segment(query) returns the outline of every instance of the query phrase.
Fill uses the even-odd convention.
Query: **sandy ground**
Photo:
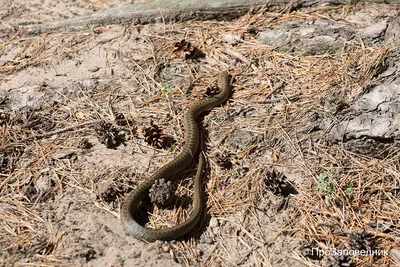
[[[28,37],[20,33],[1,35],[0,71],[1,145],[14,144],[0,153],[0,265],[6,266],[321,266],[323,262],[332,267],[349,259],[326,263],[327,259],[309,259],[304,253],[305,242],[326,250],[345,242],[345,234],[315,228],[322,223],[330,224],[333,217],[352,232],[365,229],[370,221],[387,220],[378,214],[368,216],[354,208],[347,209],[360,221],[340,220],[341,209],[329,207],[328,194],[349,196],[347,178],[355,174],[348,170],[357,168],[367,181],[384,172],[398,182],[397,162],[389,160],[382,162],[344,150],[339,143],[334,145],[323,143],[324,132],[314,130],[315,111],[327,109],[327,99],[337,92],[348,104],[358,98],[374,75],[374,67],[386,57],[388,49],[379,35],[375,38],[370,32],[364,39],[356,35],[369,27],[394,18],[399,12],[399,6],[362,4],[355,6],[324,7],[280,14],[267,12],[245,16],[234,21],[218,22],[214,21],[143,25],[116,25],[77,32],[62,32]],[[186,108],[215,84],[218,73],[226,68],[232,76],[233,93],[227,104],[212,110],[202,119],[202,128],[207,140],[208,175],[205,181],[207,208],[199,226],[181,240],[148,244],[126,235],[119,220],[119,210],[126,195],[158,167],[172,159],[182,146],[184,135],[181,120]],[[122,5],[129,1],[24,1],[3,2],[0,14],[2,26],[30,21],[59,20]],[[177,199],[172,206],[164,209],[153,206],[147,227],[165,227],[184,219],[191,210],[191,171],[177,185]],[[311,44],[286,42],[295,46],[288,48],[263,41],[261,32],[270,39],[280,40],[271,28],[289,32],[300,24],[307,39],[322,36],[311,51]],[[151,127],[153,122],[163,130],[158,142],[165,142],[163,135],[175,141],[165,149],[157,149],[147,142],[143,129]],[[391,230],[376,234],[379,249],[398,248],[398,222]],[[389,256],[380,258],[368,257],[352,259],[359,266],[395,266],[395,257]],[[23,142],[17,140],[92,121],[98,126],[88,125],[65,132]],[[198,57],[189,49],[181,49],[177,43],[182,40],[188,41],[205,55]],[[352,200],[357,205],[369,197],[368,187],[362,194],[352,182],[351,189],[363,196]],[[340,187],[332,187],[325,177],[342,178]],[[321,42],[336,42],[326,52]],[[333,41],[325,36],[338,34]],[[366,68],[352,68],[352,63]],[[322,29],[332,31],[320,35]]]

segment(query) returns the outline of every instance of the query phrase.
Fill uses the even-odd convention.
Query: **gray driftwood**
[[[125,5],[114,9],[99,11],[86,15],[59,21],[52,21],[48,22],[16,25],[17,29],[23,29],[32,34],[43,32],[66,31],[74,31],[114,24],[146,24],[156,22],[166,22],[185,21],[194,19],[199,20],[207,20],[212,19],[227,20],[236,18],[244,14],[250,10],[277,10],[281,9],[287,11],[303,7],[309,7],[318,5],[355,3],[367,0],[265,0],[205,0],[201,1],[185,0],[154,0],[147,3]],[[399,0],[368,0],[366,1],[370,2],[383,3],[394,3]]]

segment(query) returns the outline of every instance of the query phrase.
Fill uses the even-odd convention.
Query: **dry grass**
[[[392,155],[382,161],[344,151],[339,145],[328,146],[323,141],[323,133],[309,133],[305,131],[311,111],[324,110],[324,103],[338,97],[346,105],[356,99],[368,85],[377,66],[382,63],[388,52],[388,47],[369,47],[357,39],[335,55],[301,56],[277,51],[274,47],[260,44],[246,29],[250,24],[260,29],[286,21],[316,18],[340,20],[349,10],[347,6],[283,14],[248,15],[234,22],[193,22],[162,26],[164,30],[146,31],[143,35],[149,45],[148,51],[133,51],[139,53],[149,53],[149,57],[138,60],[129,55],[132,51],[118,51],[122,56],[119,63],[133,72],[133,86],[121,78],[117,85],[98,92],[84,92],[81,100],[65,96],[36,113],[39,118],[51,118],[56,130],[94,119],[100,119],[114,123],[116,109],[145,128],[151,119],[159,117],[157,123],[178,140],[182,140],[183,134],[179,120],[192,100],[179,97],[186,90],[185,85],[174,87],[173,74],[163,79],[156,79],[158,66],[163,65],[172,70],[180,70],[195,81],[194,94],[201,95],[198,91],[212,83],[220,70],[228,68],[234,77],[234,93],[229,104],[210,113],[203,122],[209,134],[208,150],[210,174],[207,183],[207,212],[227,224],[218,234],[207,228],[204,233],[215,241],[213,254],[202,262],[202,266],[214,266],[219,263],[223,266],[241,265],[241,258],[232,263],[227,255],[236,253],[224,245],[224,238],[234,236],[238,250],[247,252],[241,255],[243,263],[248,257],[259,266],[270,263],[265,248],[282,233],[312,242],[322,248],[330,249],[345,241],[349,233],[362,229],[372,232],[377,239],[377,249],[388,250],[399,245],[399,192],[400,182],[398,155]],[[57,150],[75,150],[81,136],[94,136],[89,128],[77,129],[15,146],[17,142],[42,131],[27,128],[25,124],[15,120],[1,126],[2,145],[15,144],[1,150],[1,156],[6,159],[0,177],[0,248],[3,254],[20,259],[30,255],[33,262],[24,266],[50,266],[67,264],[57,255],[63,236],[53,225],[52,210],[44,211],[49,193],[57,201],[77,191],[93,194],[104,178],[124,176],[125,172],[116,168],[80,170],[74,158],[55,161],[50,159]],[[10,48],[17,52],[11,56],[1,55],[0,78],[5,82],[19,71],[36,66],[48,68],[65,58],[72,57],[94,42],[95,33],[85,33],[45,35],[34,37],[12,36],[0,46],[0,55]],[[265,223],[260,221],[259,205],[268,194],[265,184],[266,169],[275,167],[294,171],[301,182],[293,185],[300,193],[287,209],[286,220],[280,229],[264,229]],[[186,242],[169,243],[169,249],[183,265],[190,266],[201,258],[200,251],[196,248],[194,238]],[[187,39],[208,56],[198,62],[178,60],[172,54],[173,44],[181,39]],[[168,213],[156,207],[148,225],[162,227],[185,217],[189,211],[178,207]],[[251,144],[237,149],[224,143],[237,129],[253,132],[257,139]],[[357,265],[393,266],[394,262],[390,257],[354,257]],[[52,193],[33,191],[44,168],[55,182]],[[117,216],[122,194],[115,201],[108,203],[101,199],[93,200],[91,204]],[[156,153],[155,166],[172,159],[182,145],[181,141],[169,151]],[[146,156],[153,150],[131,132],[131,137],[136,153]],[[229,33],[241,35],[244,40],[231,47],[224,44],[223,36]],[[214,156],[223,153],[233,164],[233,168],[227,171],[219,166]],[[187,182],[180,185],[177,193],[190,196],[190,186]],[[300,257],[296,251],[291,254],[305,265],[313,266],[310,260]],[[118,187],[123,187],[125,176],[124,180],[111,180]],[[136,105],[136,95],[145,100],[143,105]],[[124,39],[137,28],[125,29]],[[383,226],[390,230],[387,234],[382,231]],[[64,120],[65,106],[69,116]],[[266,213],[273,214],[267,206]],[[206,41],[212,36],[211,45]],[[134,179],[138,184],[143,178]]]

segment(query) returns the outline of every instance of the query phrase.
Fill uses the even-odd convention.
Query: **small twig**
[[[2,146],[1,145],[0,150],[3,150],[16,145],[24,143],[31,140],[44,138],[58,134],[77,129],[88,125],[100,123],[104,120],[94,120],[86,122],[81,123],[76,125],[53,131],[42,134],[36,134],[28,137],[16,142]]]
[[[270,96],[278,90],[282,88],[284,86],[285,82],[284,80],[280,80],[280,81],[265,97],[265,99],[269,98]]]
[[[219,49],[219,51],[223,53],[233,57],[247,64],[250,64],[250,61],[241,54],[238,52],[231,49]]]
[[[302,93],[300,92],[299,92],[283,97],[276,98],[272,99],[267,99],[258,101],[257,103],[264,104],[270,104],[282,101],[283,100],[291,100],[301,95]]]

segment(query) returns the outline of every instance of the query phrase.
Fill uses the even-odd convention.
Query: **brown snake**
[[[184,119],[184,125],[186,138],[184,146],[181,152],[170,162],[157,169],[153,175],[129,194],[124,203],[121,210],[121,218],[122,224],[126,232],[136,238],[144,241],[153,242],[157,240],[171,240],[179,238],[193,229],[199,221],[202,214],[202,210],[203,206],[201,178],[204,167],[204,156],[200,152],[198,167],[195,178],[193,208],[189,218],[185,222],[166,229],[148,229],[138,223],[134,220],[133,215],[141,202],[148,194],[150,189],[155,182],[160,179],[171,180],[177,174],[188,168],[192,163],[199,146],[199,131],[196,119],[201,113],[223,103],[228,99],[230,92],[230,82],[228,73],[224,71],[219,74],[218,81],[218,86],[222,92],[214,96],[206,98],[196,103],[187,110]]]

